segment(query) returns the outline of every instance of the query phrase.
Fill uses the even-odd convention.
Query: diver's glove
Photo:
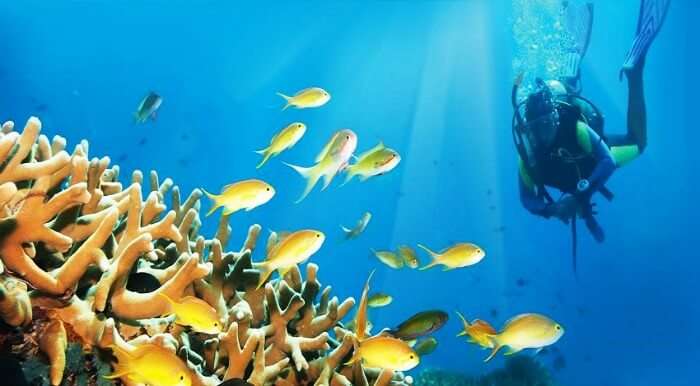
[[[568,194],[560,198],[557,202],[549,204],[545,209],[545,217],[555,217],[557,218],[566,224],[568,224],[572,217],[576,214],[579,204],[577,197]]]
[[[600,226],[596,219],[591,215],[583,217],[585,222],[586,226],[591,233],[595,240],[600,243],[604,242],[605,238],[605,234],[603,230]]]

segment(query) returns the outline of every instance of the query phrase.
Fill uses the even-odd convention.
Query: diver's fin
[[[649,48],[662,26],[668,11],[670,0],[641,0],[636,35],[632,45],[624,60],[620,74],[620,80],[624,72],[633,70],[638,63],[642,62]]]
[[[580,76],[580,64],[587,51],[589,45],[592,28],[593,18],[593,4],[589,2],[581,5],[575,5],[570,2],[566,4],[567,29],[574,41],[574,45],[566,56],[564,66],[563,77],[570,79],[578,84]]]

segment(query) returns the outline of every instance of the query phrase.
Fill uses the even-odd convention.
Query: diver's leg
[[[625,137],[612,140],[608,143],[618,166],[626,164],[643,152],[647,145],[647,120],[643,84],[643,70],[649,48],[662,26],[668,11],[670,0],[641,0],[640,11],[635,39],[624,61],[621,73],[626,75],[628,83],[627,133]]]
[[[624,71],[628,80],[628,98],[627,121],[627,136],[630,141],[638,146],[639,153],[643,152],[647,144],[647,118],[643,82],[643,70],[645,62],[645,55],[639,59],[634,67]]]

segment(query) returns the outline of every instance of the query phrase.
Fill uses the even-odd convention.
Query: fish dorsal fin
[[[267,241],[266,248],[266,255],[269,255],[274,248],[279,242],[279,237],[275,231],[270,230],[270,234]]]
[[[521,319],[529,316],[533,314],[528,313],[524,313],[515,316],[507,320],[504,325],[504,329],[511,324]]]
[[[357,157],[359,161],[365,158],[371,154],[382,150],[386,148],[382,141],[380,141],[377,145],[370,149],[364,152]]]
[[[330,150],[330,149],[332,145],[340,134],[340,132],[337,132],[333,134],[333,135],[321,151],[317,156],[315,160],[317,163],[324,159]]]
[[[222,187],[221,190],[221,194],[222,194],[227,191],[227,190],[231,188],[239,182],[235,182],[233,183],[227,184]]]
[[[308,87],[310,88],[306,88],[299,91],[294,95],[295,97],[298,96],[302,95],[316,88],[314,87]]]
[[[491,324],[485,321],[480,319],[477,319],[473,321],[472,326],[474,326],[478,328],[484,332],[488,334],[497,334],[497,331],[491,325]]]
[[[457,314],[461,320],[463,325],[463,330],[466,332],[471,325],[462,313],[458,311],[456,311]]]
[[[358,340],[362,341],[366,338],[367,334],[367,309],[369,288],[369,284],[372,277],[375,271],[373,270],[370,274],[365,284],[361,297],[356,317],[355,324],[355,334]]]
[[[278,252],[281,247],[285,242],[292,234],[292,232],[286,231],[276,232],[277,236],[277,239],[275,244],[271,246],[267,253],[266,260],[270,260],[270,258],[275,256]]]

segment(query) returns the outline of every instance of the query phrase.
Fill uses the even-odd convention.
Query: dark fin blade
[[[634,69],[637,64],[642,62],[649,48],[662,26],[666,17],[671,0],[642,0],[641,3],[636,35],[631,48],[627,54],[623,63],[622,69],[620,77],[624,71]]]

